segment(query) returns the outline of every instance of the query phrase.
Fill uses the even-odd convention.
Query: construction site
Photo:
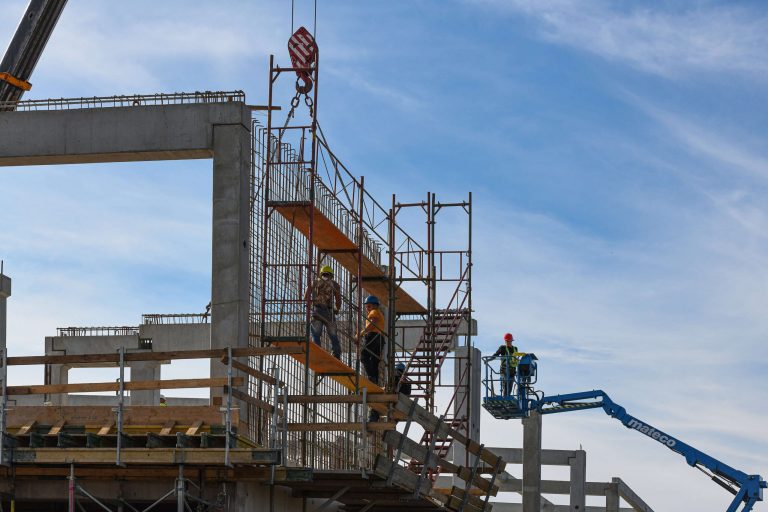
[[[63,326],[45,338],[43,356],[18,356],[6,350],[6,303],[12,301],[12,272],[0,274],[0,350],[2,354],[0,425],[0,510],[23,511],[349,511],[629,511],[650,512],[654,510],[618,475],[609,481],[589,481],[585,450],[553,450],[541,446],[541,417],[547,413],[596,407],[679,453],[737,496],[730,510],[760,502],[765,481],[681,449],[683,442],[638,427],[603,394],[545,397],[535,391],[536,356],[515,352],[516,373],[499,366],[501,357],[483,357],[474,342],[479,329],[473,315],[473,196],[443,197],[431,192],[371,190],[355,171],[347,168],[324,135],[317,112],[322,108],[322,53],[309,31],[300,29],[268,62],[269,92],[267,98],[248,98],[239,90],[41,100],[21,99],[65,1],[33,0],[0,68],[0,167],[200,159],[212,161],[211,303],[203,312],[147,312],[134,326]],[[483,406],[498,419],[522,419],[524,436],[505,447],[481,444],[480,413]],[[331,274],[339,293],[332,321],[318,320],[316,290],[321,275]],[[209,373],[182,379],[163,379],[162,366],[185,359],[210,361]],[[121,377],[109,382],[69,382],[71,369],[116,367]],[[40,384],[18,386],[6,377],[9,367],[44,365]],[[368,341],[372,323],[369,304],[384,314],[375,349]],[[558,481],[542,479],[542,466],[564,466],[570,478]],[[161,396],[161,390],[204,388],[206,397]],[[563,495],[570,505],[555,505],[541,495]],[[278,86],[287,83],[296,93],[286,98]],[[440,223],[450,214],[450,235]],[[588,496],[603,504],[588,505]]]

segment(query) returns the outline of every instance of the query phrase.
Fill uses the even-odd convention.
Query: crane
[[[519,361],[517,367],[507,365],[504,372],[495,369],[492,363],[500,358],[491,356],[482,358],[485,366],[483,407],[498,419],[527,418],[532,411],[545,414],[600,408],[609,416],[618,420],[626,427],[645,435],[684,457],[688,464],[701,470],[716,483],[735,495],[726,512],[737,512],[742,505],[741,512],[749,512],[757,501],[763,501],[763,491],[768,485],[760,475],[744,473],[714,458],[671,435],[629,414],[623,407],[616,403],[602,390],[597,390],[548,396],[534,389],[537,378],[538,357],[531,353],[516,353],[512,356]],[[495,392],[498,381],[500,392]]]
[[[0,110],[15,110],[15,105],[21,98],[24,92],[31,89],[30,79],[33,71],[53,31],[67,0],[31,0],[0,65]]]

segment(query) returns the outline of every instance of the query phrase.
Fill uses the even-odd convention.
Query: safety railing
[[[142,325],[165,325],[188,324],[205,324],[210,322],[210,313],[189,313],[185,314],[146,314],[142,315]]]
[[[139,328],[132,326],[97,326],[93,327],[73,327],[57,328],[57,337],[73,337],[96,336],[124,336],[139,335]]]
[[[14,102],[0,102],[0,111],[9,108],[19,111],[54,110],[142,106],[185,104],[245,102],[245,95],[243,91],[206,91],[167,93],[161,93],[146,95],[120,95],[99,97],[60,98],[29,100]]]

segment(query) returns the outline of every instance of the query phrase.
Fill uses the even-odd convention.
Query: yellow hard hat
[[[334,274],[333,270],[330,266],[326,265],[322,267],[320,271],[321,274],[329,274],[333,276]]]

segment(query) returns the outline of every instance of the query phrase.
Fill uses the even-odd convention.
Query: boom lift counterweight
[[[514,376],[514,389],[506,393],[495,393],[495,383],[512,377],[509,375],[503,375],[492,366],[494,357],[484,357],[485,369],[483,406],[497,419],[526,418],[533,411],[543,414],[549,414],[587,409],[602,408],[606,414],[618,420],[628,428],[638,431],[683,456],[688,464],[699,469],[709,476],[713,481],[733,494],[734,498],[726,512],[737,512],[743,503],[742,512],[749,512],[757,501],[763,501],[763,491],[768,485],[759,474],[749,475],[726,464],[627,413],[625,408],[612,401],[604,391],[598,390],[567,394],[547,396],[533,388],[537,375],[537,357],[533,354],[521,354],[521,358]]]

